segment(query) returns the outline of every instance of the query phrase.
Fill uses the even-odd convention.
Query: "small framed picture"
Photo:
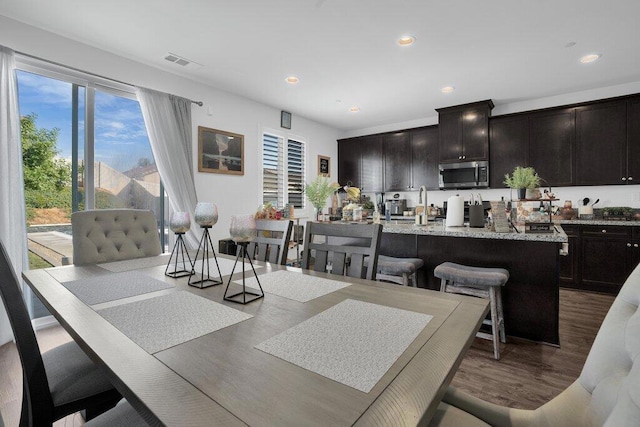
[[[244,175],[244,136],[230,132],[198,126],[198,171],[201,172],[238,175]]]
[[[291,121],[292,117],[290,112],[282,111],[281,112],[281,126],[282,128],[291,129]]]
[[[330,177],[330,158],[324,156],[318,155],[318,175],[320,175],[326,177]]]

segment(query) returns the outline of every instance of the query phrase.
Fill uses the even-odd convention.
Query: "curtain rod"
[[[136,87],[135,85],[115,79],[106,77],[95,73],[89,72],[72,67],[38,57],[33,55],[18,51],[13,51],[16,53],[23,56],[33,59],[51,64],[60,67],[72,70],[77,72],[82,73],[95,77],[109,81],[132,87]],[[203,106],[203,101],[197,101],[191,100],[189,101],[201,107]]]

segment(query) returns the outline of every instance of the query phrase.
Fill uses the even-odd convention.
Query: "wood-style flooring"
[[[521,409],[534,409],[556,396],[578,377],[596,334],[613,300],[614,296],[564,289],[560,289],[560,348],[511,338],[502,348],[501,361],[493,360],[492,342],[476,338],[454,378],[451,384],[476,396],[493,403]],[[5,427],[17,426],[19,422],[22,380],[20,364],[15,345],[10,343],[0,347],[0,411]],[[40,330],[37,334],[42,352],[71,339],[60,326]],[[59,421],[54,426],[81,426],[85,423],[77,413]]]

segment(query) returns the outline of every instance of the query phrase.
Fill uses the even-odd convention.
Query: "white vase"
[[[187,232],[190,228],[190,216],[188,212],[175,212],[171,215],[170,222],[170,228],[174,233],[179,234],[183,234]]]
[[[253,241],[256,235],[257,226],[254,215],[249,215],[231,216],[230,234],[231,238],[237,243]]]

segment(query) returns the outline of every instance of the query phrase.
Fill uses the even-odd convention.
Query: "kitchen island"
[[[558,329],[560,256],[568,240],[561,226],[557,225],[557,231],[549,234],[519,233],[497,233],[483,228],[477,229],[466,227],[445,227],[443,222],[436,222],[423,226],[391,221],[383,224],[383,232],[380,253],[387,256],[421,258],[425,263],[418,273],[418,286],[436,290],[440,289],[440,281],[432,275],[434,268],[441,263],[449,261],[472,266],[506,268],[511,277],[503,289],[505,324],[507,335],[560,346]]]

